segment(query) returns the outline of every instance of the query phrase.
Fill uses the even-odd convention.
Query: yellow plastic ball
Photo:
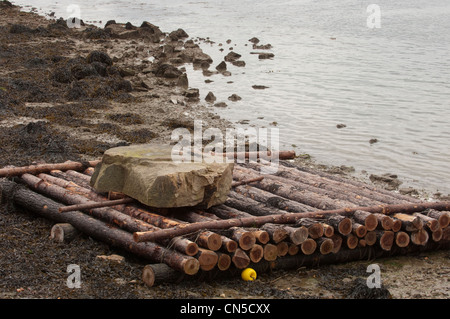
[[[255,270],[251,268],[247,268],[242,271],[241,276],[244,281],[251,281],[256,280],[257,276],[257,274]]]

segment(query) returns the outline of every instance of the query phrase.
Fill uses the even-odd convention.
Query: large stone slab
[[[106,151],[103,156],[102,161],[96,168],[91,180],[91,185],[99,192],[106,192],[110,191],[121,192],[149,206],[167,208],[193,206],[209,207],[223,203],[226,199],[231,186],[232,180],[233,163],[201,163],[191,162],[179,163],[172,161],[171,152],[173,148],[169,145],[133,145],[113,148]]]

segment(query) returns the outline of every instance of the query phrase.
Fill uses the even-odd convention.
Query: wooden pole
[[[136,201],[132,198],[121,198],[123,199],[111,200],[107,200],[100,202],[89,203],[83,204],[79,204],[62,207],[58,210],[61,212],[65,212],[79,210],[89,210],[95,208],[97,208],[113,206],[131,203]]]
[[[437,219],[439,223],[441,228],[446,228],[450,223],[450,212],[446,211],[440,211],[433,209],[429,209],[427,216]]]
[[[52,170],[83,170],[89,166],[94,167],[102,161],[97,160],[96,161],[78,162],[71,162],[73,161],[63,163],[51,164],[42,164],[19,167],[4,168],[0,169],[0,177],[6,177],[19,176],[27,173],[32,174],[37,174],[46,172],[50,172]]]
[[[197,231],[201,229],[226,229],[234,226],[243,227],[258,226],[267,223],[289,224],[290,223],[294,224],[299,218],[308,217],[323,218],[327,216],[338,215],[340,214],[345,215],[351,214],[357,210],[362,210],[374,213],[393,214],[401,212],[407,214],[424,211],[429,208],[446,211],[450,209],[450,201],[433,202],[390,205],[382,205],[366,207],[346,208],[328,211],[319,211],[304,213],[293,213],[277,214],[266,216],[257,216],[245,218],[240,218],[189,224],[184,227],[174,227],[170,229],[165,229],[153,232],[135,232],[134,237],[137,242],[148,241],[153,241],[159,238],[178,236]]]
[[[78,211],[68,212],[63,214],[59,213],[60,204],[46,197],[24,187],[20,187],[15,183],[4,179],[0,181],[0,193],[4,196],[12,201],[17,205],[44,217],[60,223],[68,223],[83,233],[93,238],[104,242],[108,244],[125,250],[154,262],[163,262],[176,269],[186,274],[193,275],[197,273],[199,269],[199,263],[195,258],[188,256],[154,243],[136,243],[133,239],[131,234],[124,230],[112,227],[101,221]]]

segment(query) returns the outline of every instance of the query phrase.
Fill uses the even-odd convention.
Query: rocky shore
[[[27,165],[35,161],[58,162],[69,160],[83,160],[99,158],[105,150],[115,146],[151,142],[169,143],[171,132],[178,127],[193,129],[193,120],[201,120],[208,126],[223,129],[233,125],[213,113],[211,107],[199,102],[199,91],[191,86],[183,65],[191,64],[207,75],[213,72],[227,72],[223,64],[212,60],[184,30],[180,29],[167,32],[146,21],[137,26],[109,21],[102,28],[82,23],[81,28],[69,28],[63,19],[48,19],[33,13],[25,12],[5,1],[0,1],[0,158],[0,167],[7,165]],[[339,265],[329,265],[314,269],[301,268],[296,270],[260,274],[256,282],[244,282],[234,278],[218,281],[186,282],[149,288],[140,280],[145,262],[82,235],[66,245],[48,240],[52,222],[21,211],[7,205],[0,205],[0,298],[283,298],[365,298],[371,294],[354,294],[362,289],[361,281],[367,277],[366,268],[372,261],[362,261]],[[380,261],[384,285],[390,290],[381,297],[406,298],[448,298],[449,252],[422,253],[411,257],[395,257]],[[68,264],[78,264],[82,271],[82,285],[80,289],[69,289],[66,284]],[[229,54],[226,59],[235,65],[245,65],[235,54]],[[259,50],[266,50],[253,39],[254,47]],[[273,57],[261,53],[260,60]],[[214,93],[209,95],[210,103],[215,102]],[[231,96],[229,101],[238,100],[240,96]],[[123,258],[104,258],[118,255]]]

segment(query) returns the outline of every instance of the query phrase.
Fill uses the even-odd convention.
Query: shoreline
[[[67,160],[83,160],[96,159],[108,148],[129,143],[170,142],[170,131],[178,127],[193,128],[193,120],[200,119],[209,126],[224,129],[234,125],[211,112],[211,107],[198,103],[198,92],[186,84],[182,65],[189,63],[206,69],[209,59],[194,42],[184,35],[181,29],[165,32],[148,22],[138,26],[123,24],[110,24],[108,29],[87,25],[79,29],[70,29],[64,26],[65,21],[48,19],[35,13],[22,12],[19,7],[0,2],[1,21],[0,74],[0,102],[1,150],[0,166],[13,164],[19,166],[36,161],[59,162]],[[100,260],[99,256],[119,253],[104,244],[82,236],[69,244],[61,245],[47,239],[52,222],[1,205],[0,223],[5,233],[0,238],[6,258],[1,258],[0,270],[7,275],[0,284],[0,298],[157,298],[342,298],[350,295],[352,286],[358,278],[366,276],[367,260],[318,268],[276,272],[275,280],[272,274],[261,274],[260,279],[251,286],[236,280],[230,280],[214,284],[195,282],[167,285],[150,289],[137,280],[145,263],[127,255],[122,263]],[[411,260],[424,271],[416,271],[422,277],[435,270],[427,261],[431,260],[440,271],[444,271],[448,252],[428,252],[417,257],[398,256],[381,262],[391,287],[398,297],[411,298],[415,293],[424,298],[435,297],[447,298],[446,292],[433,292],[424,279],[423,288],[404,287],[394,279],[415,275],[416,270],[403,271]],[[80,263],[84,272],[82,290],[69,290],[65,285],[67,263]],[[351,178],[351,168],[322,166],[306,156],[295,159],[295,164],[331,172]],[[437,276],[430,276],[430,282],[439,282]],[[97,271],[106,267],[107,271]]]

